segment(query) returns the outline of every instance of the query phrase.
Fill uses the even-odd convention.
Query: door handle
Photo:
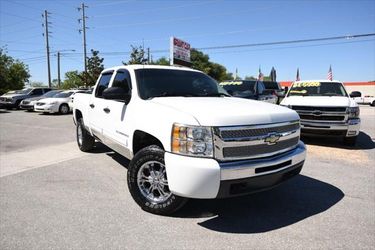
[[[92,108],[94,108],[96,106],[93,104],[88,105]]]
[[[103,110],[105,113],[109,113],[110,111],[110,109],[108,108],[104,108]]]

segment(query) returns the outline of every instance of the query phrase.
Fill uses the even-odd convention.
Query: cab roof
[[[171,69],[176,70],[191,71],[200,72],[200,71],[193,69],[185,67],[171,66],[152,65],[143,65],[135,64],[133,65],[125,65],[108,68],[105,69],[101,72],[104,73],[110,71],[116,71],[120,69],[134,70],[141,69]]]

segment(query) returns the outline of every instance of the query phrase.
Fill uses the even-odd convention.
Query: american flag
[[[331,81],[333,80],[333,77],[331,65],[330,66],[327,77],[327,79]]]
[[[299,67],[298,69],[297,67],[296,81],[300,81]]]
[[[263,76],[264,78],[263,72],[262,74],[261,70],[259,66],[259,72],[258,79],[259,81],[263,81]]]

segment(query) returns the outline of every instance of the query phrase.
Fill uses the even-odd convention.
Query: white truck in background
[[[166,66],[131,65],[106,69],[100,75],[92,94],[76,94],[74,101],[74,120],[76,125],[77,141],[79,148],[83,151],[90,151],[94,146],[94,141],[98,140],[131,160],[127,172],[127,181],[130,193],[139,206],[146,211],[157,214],[170,214],[180,208],[188,198],[208,199],[228,197],[247,194],[273,187],[300,173],[305,159],[305,146],[300,140],[300,125],[298,113],[287,108],[262,102],[232,97],[211,78],[202,72],[190,69]]]
[[[361,92],[357,91],[353,91],[350,95],[354,100],[357,104],[369,104],[371,106],[375,106],[375,97],[373,96],[363,96]]]
[[[352,146],[355,145],[360,129],[360,120],[359,116],[360,112],[358,104],[349,96],[343,84],[337,81],[319,80],[311,80],[307,81],[297,81],[293,83],[280,105],[288,107],[298,112],[301,120],[301,132],[303,135],[316,136],[335,136],[342,137],[345,143]]]

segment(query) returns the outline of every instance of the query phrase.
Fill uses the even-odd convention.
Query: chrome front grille
[[[214,128],[214,142],[215,158],[222,161],[249,159],[259,158],[276,155],[287,151],[297,146],[299,141],[300,129],[300,125],[299,121],[292,121],[294,122],[289,122],[269,124],[236,127],[218,127]]]
[[[299,115],[301,119],[301,123],[304,124],[304,122],[310,122],[331,123],[344,122],[346,121],[348,117],[347,108],[345,107],[324,107],[304,106],[292,106],[291,108],[296,111]]]

